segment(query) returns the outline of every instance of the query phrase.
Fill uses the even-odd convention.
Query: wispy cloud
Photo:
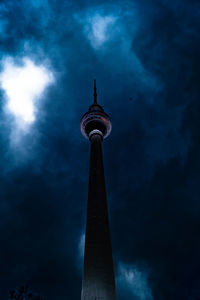
[[[105,15],[103,16],[97,13],[92,16],[89,17],[85,25],[84,26],[84,32],[88,38],[94,48],[98,48],[100,47],[107,41],[111,38],[113,27],[116,21],[117,17],[113,15]]]
[[[101,49],[101,47],[107,43],[107,42],[113,38],[116,32],[117,26],[116,24],[119,16],[117,12],[115,12],[116,8],[112,10],[108,10],[103,7],[93,7],[95,8],[76,14],[74,14],[75,19],[83,26],[83,33],[85,36],[89,41],[92,47],[96,50]]]
[[[141,271],[140,269],[133,265],[128,265],[121,263],[119,265],[118,271],[118,275],[117,280],[119,292],[121,291],[123,294],[123,290],[128,290],[131,295],[137,299],[142,300],[153,300],[152,294],[148,282],[148,273],[145,271]]]
[[[83,233],[80,237],[79,243],[78,246],[79,258],[80,256],[81,260],[83,260],[84,254],[85,239],[85,233]]]
[[[139,85],[144,85],[148,88],[155,90],[159,89],[161,82],[158,87],[158,80],[155,75],[148,71],[136,54],[133,49],[133,42],[141,25],[139,20],[137,8],[134,5],[134,9],[130,9],[130,4],[123,9],[117,5],[104,5],[91,7],[88,9],[74,14],[75,20],[81,25],[83,34],[91,46],[99,57],[102,56],[104,62],[110,69],[114,69],[117,74],[124,73],[128,75],[130,81],[138,81]],[[115,56],[117,52],[118,60],[116,63]]]

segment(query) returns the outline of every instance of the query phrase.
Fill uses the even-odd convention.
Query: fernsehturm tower
[[[109,225],[108,211],[107,204],[105,183],[102,150],[102,141],[111,133],[111,121],[109,116],[104,111],[102,107],[97,103],[96,80],[94,83],[94,103],[89,108],[88,112],[85,113],[81,120],[81,131],[84,136],[89,139],[91,145],[90,162],[89,185],[87,211],[87,219],[85,241],[84,263],[84,267],[82,285],[82,291],[81,300],[116,300],[116,294],[114,273],[112,253]]]

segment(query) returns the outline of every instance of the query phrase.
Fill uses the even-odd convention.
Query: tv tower
[[[81,131],[84,137],[88,138],[91,144],[90,161],[89,184],[88,192],[87,215],[84,260],[84,266],[82,284],[81,300],[116,300],[116,293],[113,262],[110,234],[105,182],[103,162],[102,149],[102,141],[110,134],[112,125],[110,118],[104,111],[102,107],[97,102],[97,98],[96,79],[94,82],[94,103],[90,106],[88,111],[83,116],[81,120]]]

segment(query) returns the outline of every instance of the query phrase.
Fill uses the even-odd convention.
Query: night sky
[[[1,0],[0,5],[0,223],[0,300],[7,300],[10,289],[25,284],[34,292],[51,300],[80,300],[89,166],[89,142],[80,135],[80,118],[87,110],[93,99],[93,78],[97,80],[99,102],[111,117],[113,126],[112,134],[103,143],[105,172],[118,300],[200,300],[200,132],[200,2],[196,0],[149,0],[121,1]]]

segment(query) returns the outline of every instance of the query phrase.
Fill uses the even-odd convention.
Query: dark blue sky
[[[6,110],[8,100],[5,90],[1,84],[0,103],[0,242],[0,299],[7,300],[9,290],[25,283],[34,291],[50,300],[80,300],[89,162],[89,143],[81,135],[79,127],[80,119],[92,101],[93,78],[97,79],[99,101],[112,118],[113,130],[110,136],[104,143],[104,158],[117,289],[119,300],[197,300],[200,296],[200,183],[200,133],[200,1],[183,0],[87,1],[25,0],[15,1],[5,0],[0,2],[0,73],[4,74],[6,61],[16,68],[24,68],[24,59],[31,61],[36,66],[44,69],[54,78],[35,103],[35,119],[26,130],[17,125],[15,116]]]

